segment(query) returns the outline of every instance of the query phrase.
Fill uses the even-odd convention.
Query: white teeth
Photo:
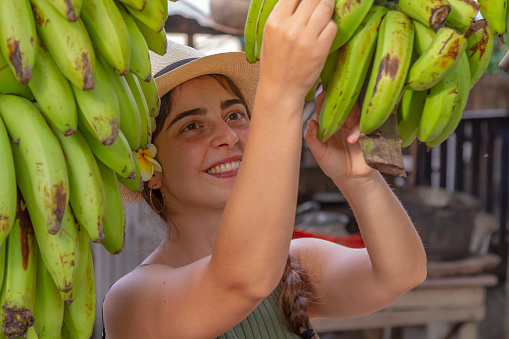
[[[239,168],[240,167],[241,161],[240,160],[238,161],[234,161],[230,163],[227,163],[216,166],[212,168],[207,171],[210,174],[218,174],[234,170]]]

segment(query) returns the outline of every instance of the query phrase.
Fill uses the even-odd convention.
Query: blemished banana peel
[[[68,80],[62,73],[51,55],[42,41],[39,41],[38,56],[33,71],[32,78],[28,85],[37,101],[39,108],[46,118],[54,124],[60,133],[67,135],[73,134],[77,128],[77,114],[76,103],[72,89]]]
[[[39,211],[45,218],[47,231],[53,234],[58,232],[69,198],[69,185],[63,152],[55,135],[44,119],[42,114],[35,104],[24,98],[12,95],[0,95],[0,115],[4,122],[10,138],[20,149],[32,184],[32,193],[37,204]]]
[[[38,38],[35,27],[34,18],[31,11],[29,0],[2,0],[0,3],[0,48],[11,69],[15,75],[19,83],[26,84],[30,81],[32,74],[32,70],[35,63],[36,57],[37,42]]]
[[[411,18],[420,22],[428,27],[436,29],[446,20],[451,10],[451,6],[444,0],[400,0],[398,3],[400,9]]]
[[[0,174],[0,187],[3,187],[0,191],[0,251],[13,225],[16,215],[16,176],[13,157],[10,145],[10,139],[2,119],[0,117]]]
[[[443,131],[451,118],[455,105],[456,105],[459,92],[458,87],[458,73],[455,68],[444,77],[444,78],[431,88],[425,102],[417,133],[417,139],[422,142],[427,142],[437,138]]]
[[[144,9],[147,1],[149,0],[117,0],[119,1],[126,5],[128,5],[134,9],[140,11]]]
[[[136,101],[124,77],[122,76],[118,76],[116,73],[104,60],[100,59],[109,78],[111,85],[114,89],[118,100],[120,113],[120,128],[129,144],[131,150],[135,150],[139,149],[141,140],[141,120],[140,115]]]
[[[90,128],[84,123],[78,130],[82,133],[95,156],[105,163],[109,167],[113,169],[118,174],[126,178],[131,178],[135,176],[135,167],[134,162],[129,144],[121,130],[118,134],[113,143],[109,145],[105,145],[96,140],[94,136],[90,133]]]
[[[166,53],[167,41],[166,31],[165,31],[164,27],[159,31],[155,31],[141,21],[135,20],[136,23],[145,40],[149,50],[153,51],[153,52],[162,56]]]
[[[164,9],[161,1],[155,0],[146,0],[145,7],[141,10],[137,10],[133,8],[126,4],[126,7],[130,14],[138,20],[143,23],[154,32],[159,32],[164,28],[165,18]]]
[[[440,81],[455,64],[459,60],[458,56],[461,55],[467,46],[467,39],[461,34],[452,28],[442,27],[438,31],[428,47],[412,65],[409,70],[404,88],[414,91],[422,91],[430,88]]]
[[[337,66],[332,75],[319,116],[318,139],[324,142],[339,130],[349,115],[360,94],[363,83],[369,68],[376,45],[378,30],[383,18],[389,10],[380,6],[373,6],[368,13],[362,23],[358,27],[357,31],[348,42],[339,49]]]
[[[456,29],[462,33],[465,33],[472,23],[479,10],[479,5],[477,1],[473,0],[446,0],[451,7],[451,11],[445,22],[446,26]]]
[[[453,134],[461,120],[465,108],[467,103],[471,87],[471,78],[469,68],[468,58],[465,52],[464,52],[455,68],[457,68],[458,78],[458,96],[454,110],[448,123],[440,135],[436,138],[425,143],[429,147],[435,147],[439,145],[449,138]]]
[[[80,16],[82,5],[83,0],[48,0],[59,13],[69,21],[73,22],[77,21]]]
[[[487,20],[493,29],[494,33],[500,36],[504,34],[506,30],[507,10],[507,0],[478,0],[479,8],[483,18]]]
[[[93,153],[87,143],[85,139],[78,130],[75,134],[68,136],[56,134],[64,152],[69,176],[70,192],[70,205],[78,222],[86,231],[91,241],[99,243],[103,237],[102,231],[106,212],[104,187],[100,179],[100,173]]]
[[[39,252],[37,258],[37,274],[34,309],[34,317],[36,320],[33,327],[36,333],[36,338],[59,338],[63,321],[64,307],[64,303],[61,297],[60,292],[49,273]]]
[[[257,62],[256,55],[256,28],[260,11],[263,1],[264,0],[252,0],[249,6],[244,29],[245,50],[246,54],[246,58],[248,62],[253,63]]]
[[[367,134],[382,126],[392,112],[399,100],[410,64],[413,49],[414,31],[412,20],[407,15],[402,12],[396,11],[389,11],[385,16],[380,26],[377,41],[377,45],[371,73],[362,106],[360,121],[360,132]]]
[[[322,86],[322,90],[327,90],[329,84],[332,77],[332,75],[337,65],[339,58],[339,49],[336,49],[334,52],[330,53],[326,59],[326,60],[320,75],[320,79]]]
[[[30,194],[32,185],[23,159],[20,150],[12,143],[12,150],[15,162],[19,188],[24,197],[30,216],[37,241],[39,250],[42,257],[48,270],[59,290],[64,291],[70,290],[73,285],[76,272],[77,234],[77,229],[74,216],[70,207],[66,208],[59,232],[52,234],[48,233],[46,229],[46,224],[43,215],[39,213],[34,197]]]
[[[77,225],[76,224],[75,231],[76,237],[76,241],[74,261],[74,267],[75,271],[74,280],[75,283],[68,289],[64,291],[60,290],[60,294],[63,301],[68,304],[71,304],[74,300],[79,292],[81,283],[82,283],[85,273],[88,260],[88,252],[90,249],[90,245],[88,236],[85,230]]]
[[[16,76],[8,65],[2,53],[0,51],[0,94],[13,94],[21,96],[26,98],[30,100],[35,100],[34,96],[29,87],[28,84],[20,84],[16,78]]]
[[[82,124],[86,122],[95,138],[104,145],[110,145],[115,140],[120,128],[120,113],[118,99],[114,89],[111,85],[110,80],[104,68],[99,60],[97,60],[94,72],[95,88],[91,90],[83,91],[72,84],[72,88],[78,105],[78,127]]]
[[[472,24],[470,28],[465,35],[466,36],[468,45],[465,51],[467,56],[470,67],[471,85],[473,87],[484,73],[488,66],[491,58],[494,47],[495,37],[493,30],[486,19],[481,19]]]
[[[338,29],[329,52],[330,54],[346,43],[356,31],[357,28],[361,23],[373,4],[375,0],[350,1],[352,0],[336,0],[333,20],[338,27]]]
[[[410,145],[417,137],[417,132],[428,91],[417,91],[405,90],[402,98],[397,110],[397,117],[398,133],[402,140],[401,147],[404,148]]]
[[[135,176],[132,178],[128,179],[121,176],[117,176],[118,181],[131,191],[136,192],[141,191],[143,188],[143,182],[141,176],[141,172],[136,151],[131,151],[133,152],[133,156],[135,167]]]
[[[30,0],[31,2],[37,30],[40,37],[44,42],[62,72],[75,86],[81,90],[89,90],[94,88],[94,80],[93,73],[95,66],[95,54],[91,40],[81,19],[74,22],[70,22],[54,9],[54,7],[45,0]]]
[[[436,34],[434,30],[415,20],[413,20],[414,28],[414,49],[418,55],[422,55],[428,48]]]
[[[129,32],[125,22],[118,8],[115,4],[113,0],[84,0],[81,13],[81,17],[93,44],[100,54],[115,70],[120,75],[124,75],[129,71],[129,67],[131,60],[131,44]]]
[[[255,49],[256,53],[256,59],[260,61],[262,43],[263,39],[264,32],[264,28],[267,20],[269,16],[276,4],[277,4],[278,0],[263,0],[263,2],[261,5],[256,25],[256,32],[255,37],[256,45]]]
[[[149,81],[138,81],[144,95],[149,111],[149,115],[154,118],[158,116],[159,112],[160,102],[160,98],[158,94],[157,86],[155,82],[155,79],[151,76]]]
[[[151,142],[152,138],[152,131],[150,115],[148,106],[144,95],[139,82],[136,76],[135,76],[130,72],[124,76],[124,77],[134,97],[140,113],[141,127],[141,136],[140,149],[146,149]]]
[[[35,239],[29,216],[21,196],[19,194],[17,208],[17,217],[15,222],[7,239],[7,247],[4,249],[7,253],[4,284],[5,286],[5,300],[2,306],[2,310],[3,316],[1,330],[8,338],[16,338],[25,334],[28,328],[34,324],[33,309],[34,311],[37,264],[37,243]]]
[[[99,168],[101,172],[101,176],[105,187],[107,211],[103,230],[104,234],[104,237],[101,243],[111,254],[118,254],[123,249],[125,242],[125,221],[126,223],[125,208],[122,199],[117,178],[122,178],[105,165],[98,161]]]
[[[146,81],[151,75],[151,69],[150,58],[147,44],[144,37],[134,19],[120,2],[116,2],[118,8],[123,18],[129,33],[131,44],[131,50],[130,52],[131,56],[129,70],[141,79]]]
[[[66,303],[64,306],[64,322],[72,338],[91,338],[95,320],[96,306],[95,284],[94,269],[91,249],[89,244],[87,243],[88,247],[87,258],[88,258],[84,275],[80,280],[74,301],[70,305]]]

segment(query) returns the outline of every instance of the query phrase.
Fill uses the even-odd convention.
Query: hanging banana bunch
[[[342,126],[356,101],[361,103],[360,129],[364,136],[380,136],[380,129],[394,112],[398,118],[396,136],[401,140],[401,147],[407,147],[416,139],[430,147],[438,146],[453,134],[461,119],[471,89],[486,70],[493,50],[494,37],[505,33],[508,14],[507,0],[362,0],[354,2],[342,0],[336,0],[335,11],[333,19],[338,26],[338,32],[319,79],[326,93],[319,119],[318,138],[324,143]],[[260,59],[260,49],[265,21],[278,0],[253,0],[249,9],[244,33],[247,60],[254,63]],[[473,22],[479,11],[484,18]],[[314,95],[314,87],[309,92]]]
[[[60,337],[60,333],[68,333],[70,337],[91,337],[95,317],[95,287],[90,242],[100,243],[112,254],[120,253],[125,243],[125,212],[119,188],[120,182],[133,191],[142,190],[142,184],[137,152],[150,146],[155,117],[159,114],[160,100],[151,70],[149,50],[162,55],[166,53],[166,35],[164,24],[168,16],[168,0],[1,0],[0,5],[0,155],[0,301],[5,307],[0,310],[1,337],[16,338],[25,336],[37,338]]]

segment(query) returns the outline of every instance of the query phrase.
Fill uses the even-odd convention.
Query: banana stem
[[[498,66],[507,73],[509,74],[509,50],[499,63]]]
[[[396,109],[394,109],[390,116],[382,126],[371,133],[367,135],[361,135],[359,142],[361,146],[366,163],[380,172],[396,176],[406,177],[406,172],[403,163],[401,145],[401,139],[398,134]]]

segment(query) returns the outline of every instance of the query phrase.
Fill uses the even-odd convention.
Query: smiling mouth
[[[207,171],[207,173],[212,174],[219,174],[227,172],[238,169],[239,168],[242,161],[238,160],[239,161],[235,161],[228,163],[221,164],[214,167],[213,167]]]

